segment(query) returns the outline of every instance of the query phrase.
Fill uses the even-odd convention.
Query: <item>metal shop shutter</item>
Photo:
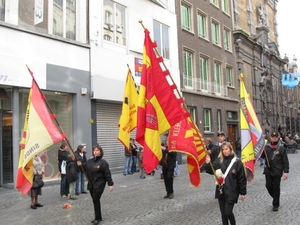
[[[123,169],[125,160],[124,153],[124,147],[118,139],[118,135],[119,129],[118,125],[120,116],[121,115],[122,105],[120,104],[101,102],[97,102],[96,106],[97,110],[97,141],[102,147],[104,151],[104,158],[109,164],[112,171],[116,172],[121,172]],[[135,131],[131,133],[131,137],[135,138]]]

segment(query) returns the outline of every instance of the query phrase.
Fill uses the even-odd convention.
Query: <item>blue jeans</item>
[[[241,151],[236,151],[236,155],[238,159],[241,159]]]
[[[134,156],[133,154],[132,159],[132,164],[131,173],[135,173],[136,171],[136,170],[137,156]]]
[[[265,159],[263,158],[258,159],[260,160],[260,165],[264,165],[265,163]]]
[[[125,156],[125,164],[123,172],[123,174],[126,174],[131,173],[131,156]]]
[[[66,195],[66,197],[69,193],[69,183],[68,185],[66,174],[61,174],[61,178],[60,189],[60,195],[63,196],[61,195]]]
[[[76,193],[80,193],[79,188],[79,183],[82,185],[80,185],[81,187],[81,192],[85,192],[85,186],[84,188],[85,183],[84,182],[85,176],[83,172],[78,172],[77,175],[76,186],[75,191]]]

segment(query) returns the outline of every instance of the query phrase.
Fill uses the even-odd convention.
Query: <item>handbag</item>
[[[44,186],[44,182],[42,178],[42,176],[38,175],[34,175],[33,183],[32,185],[32,189],[36,189],[41,188]]]

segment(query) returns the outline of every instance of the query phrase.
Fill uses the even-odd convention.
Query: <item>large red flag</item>
[[[33,178],[33,159],[35,155],[41,152],[50,146],[60,141],[64,138],[64,135],[60,133],[55,124],[53,120],[54,117],[50,114],[46,106],[44,98],[34,78],[33,77],[32,86],[29,95],[28,100],[28,104],[25,118],[23,134],[21,143],[21,147],[17,177],[16,187],[22,194],[26,195],[32,186]],[[31,76],[32,74],[30,70]]]
[[[206,155],[205,149],[205,145],[202,137],[199,131],[200,130],[196,131],[195,126],[190,118],[188,118],[181,121],[172,127],[171,127],[168,138],[168,143],[169,151],[173,151],[180,152],[187,154],[187,163],[190,180],[191,184],[196,187],[200,186],[201,181],[200,172],[200,168],[205,161]]]
[[[157,57],[157,56],[154,50],[156,44],[152,42],[147,29],[145,29],[145,35],[143,57],[143,64],[139,97],[138,100],[137,128],[136,141],[144,147],[144,158],[143,163],[146,172],[151,172],[158,164],[162,156],[160,135],[169,129],[169,128],[189,115],[185,110],[183,106],[183,99],[177,93],[177,87],[172,81],[169,71],[166,69],[162,69],[161,64],[163,61],[162,57]]]

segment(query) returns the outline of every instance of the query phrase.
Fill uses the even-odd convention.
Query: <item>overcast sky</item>
[[[279,37],[278,35],[279,50],[282,58],[284,58],[285,54],[288,56],[290,63],[292,60],[294,55],[296,56],[298,64],[300,60],[300,36],[299,32],[300,20],[300,0],[279,0],[277,7],[277,17],[278,31]]]

